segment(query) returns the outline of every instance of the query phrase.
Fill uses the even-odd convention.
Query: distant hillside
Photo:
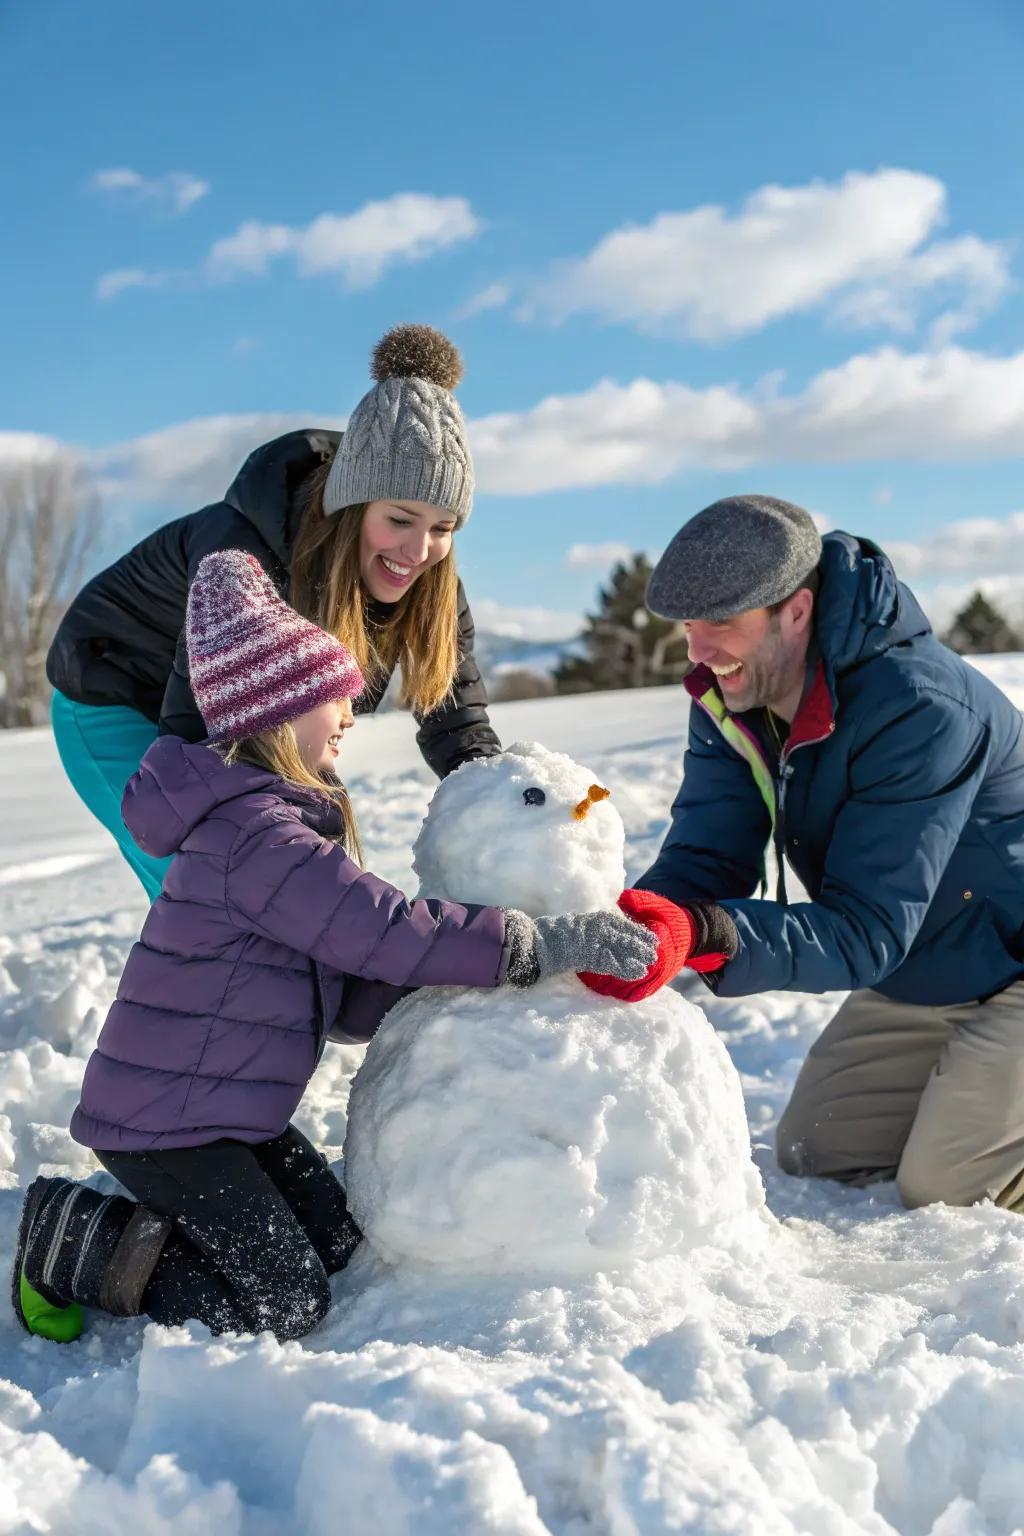
[[[533,640],[477,629],[475,636],[475,654],[485,681],[489,686],[504,674],[517,671],[527,671],[542,676],[549,675],[564,656],[572,654],[578,643],[578,638],[563,640],[541,639]],[[399,675],[397,671],[377,711],[386,713],[397,706],[399,690]]]
[[[577,637],[566,640],[530,639],[505,635],[477,629],[476,633],[475,652],[485,681],[512,671],[527,671],[548,676],[564,657],[575,652],[579,642]]]

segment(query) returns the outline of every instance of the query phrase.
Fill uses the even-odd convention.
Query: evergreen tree
[[[1024,641],[1002,614],[981,590],[976,590],[943,638],[945,644],[962,655],[1005,653],[1024,650]]]
[[[659,685],[680,679],[689,667],[683,625],[656,617],[645,608],[644,597],[653,567],[643,554],[635,554],[629,563],[616,563],[607,584],[599,593],[597,613],[588,616],[580,642],[585,654],[567,657],[553,673],[557,693],[567,693]]]

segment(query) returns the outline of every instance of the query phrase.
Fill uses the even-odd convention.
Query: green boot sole
[[[21,1324],[28,1332],[55,1342],[66,1343],[75,1341],[82,1332],[84,1319],[82,1307],[77,1303],[61,1306],[51,1303],[31,1286],[24,1274],[23,1265],[28,1238],[46,1180],[40,1178],[34,1181],[27,1193],[19,1227],[11,1276],[11,1297],[13,1309]]]
[[[20,1306],[16,1309],[26,1329],[31,1333],[57,1343],[68,1343],[77,1340],[83,1331],[84,1319],[83,1310],[80,1304],[74,1303],[61,1307],[54,1306],[34,1290],[22,1272],[19,1278],[19,1296]]]

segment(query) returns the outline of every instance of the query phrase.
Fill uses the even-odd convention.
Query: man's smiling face
[[[775,609],[761,608],[746,610],[723,621],[685,620],[690,660],[711,667],[730,712],[737,713],[762,706],[770,707],[785,718],[793,718],[803,687],[813,599],[809,591],[803,588]]]

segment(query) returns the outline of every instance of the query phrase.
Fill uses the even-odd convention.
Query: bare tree
[[[507,702],[546,697],[554,694],[554,682],[550,675],[544,674],[525,668],[513,668],[498,673],[488,680],[488,692],[492,703]]]
[[[80,585],[88,557],[96,546],[99,526],[97,492],[83,462],[70,452],[56,450],[51,454],[0,466],[0,727],[29,726],[43,719],[49,688],[45,674],[45,657],[55,628],[67,604]]]

